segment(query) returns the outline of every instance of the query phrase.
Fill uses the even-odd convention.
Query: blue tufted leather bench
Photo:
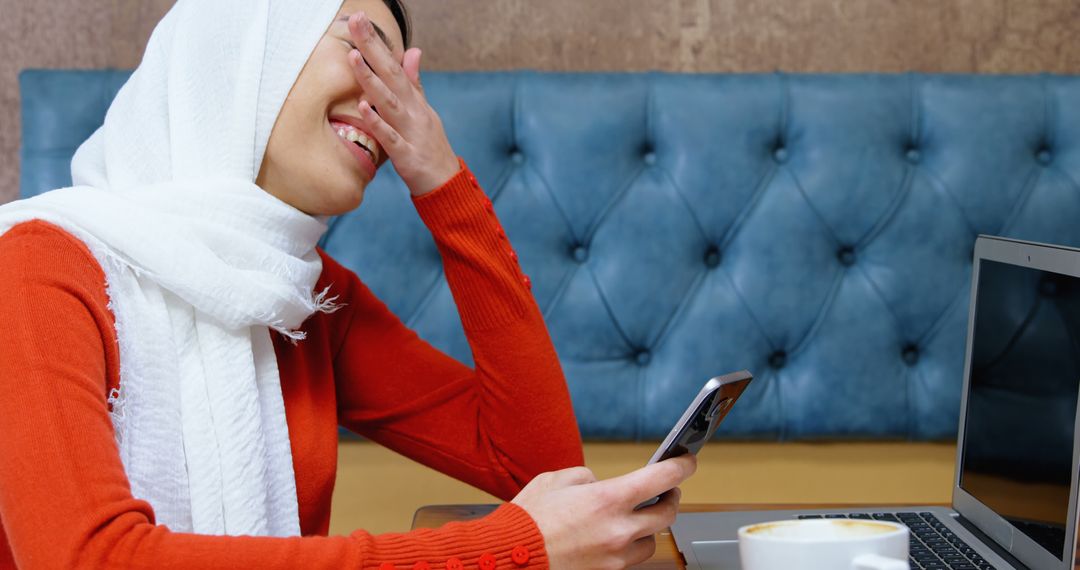
[[[564,366],[583,434],[590,439],[645,439],[661,437],[702,382],[713,374],[746,367],[756,373],[755,383],[721,429],[722,437],[768,439],[944,439],[955,433],[965,337],[972,247],[979,232],[1080,246],[1080,79],[1071,76],[578,74],[500,73],[427,73],[425,86],[458,151],[472,167],[494,203],[532,281]],[[378,176],[361,209],[335,220],[322,245],[358,273],[410,327],[463,362],[471,361],[435,247],[413,212],[401,180],[389,171]],[[27,71],[20,75],[23,109],[22,196],[70,184],[69,162],[76,146],[96,128],[128,71]]]

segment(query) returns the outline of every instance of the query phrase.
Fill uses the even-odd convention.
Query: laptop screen
[[[1080,374],[1080,278],[983,259],[979,269],[970,368],[970,383],[959,486],[1058,558],[1064,557],[1070,488],[1074,429]]]

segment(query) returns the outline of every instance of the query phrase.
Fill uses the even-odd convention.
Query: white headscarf
[[[85,243],[103,268],[119,341],[120,383],[110,400],[120,454],[134,495],[151,503],[158,522],[180,532],[285,536],[299,534],[298,508],[291,451],[278,371],[269,328],[301,340],[300,324],[315,311],[333,311],[332,300],[312,293],[322,267],[314,246],[326,229],[324,220],[307,215],[271,196],[254,184],[275,120],[304,63],[340,8],[341,0],[179,0],[155,28],[141,63],[113,101],[102,126],[78,150],[71,165],[74,185],[0,207],[0,232],[29,219],[43,219],[63,227]]]

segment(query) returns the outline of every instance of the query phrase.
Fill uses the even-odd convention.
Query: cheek
[[[352,72],[351,66],[348,60],[349,46],[340,40],[324,38],[311,57],[306,65],[304,73],[305,85],[308,91],[321,94],[328,105],[354,91],[359,89]]]
[[[324,37],[313,51],[292,88],[289,97],[298,115],[306,120],[320,118],[324,120],[331,111],[338,112],[343,108],[342,104],[358,87],[352,74],[347,58],[348,47],[339,40]]]

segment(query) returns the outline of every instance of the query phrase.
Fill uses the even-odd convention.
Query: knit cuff
[[[505,503],[492,513],[477,520],[449,523],[437,529],[419,529],[406,533],[396,533],[373,536],[363,533],[354,533],[353,537],[367,543],[362,550],[366,554],[361,567],[365,570],[516,570],[527,568],[545,569],[549,566],[543,537],[532,518],[524,509],[512,503]]]
[[[417,212],[432,234],[443,258],[448,281],[465,327],[482,329],[500,325],[523,316],[535,305],[531,295],[531,280],[521,271],[517,257],[495,213],[494,207],[463,160],[459,159],[461,170],[438,189],[413,199]]]
[[[412,200],[421,218],[433,233],[437,239],[446,232],[454,231],[464,226],[469,229],[486,230],[480,233],[488,239],[484,240],[488,245],[497,246],[501,228],[495,215],[492,202],[484,193],[475,177],[463,159],[459,158],[460,171],[437,189],[419,196],[413,196]]]

